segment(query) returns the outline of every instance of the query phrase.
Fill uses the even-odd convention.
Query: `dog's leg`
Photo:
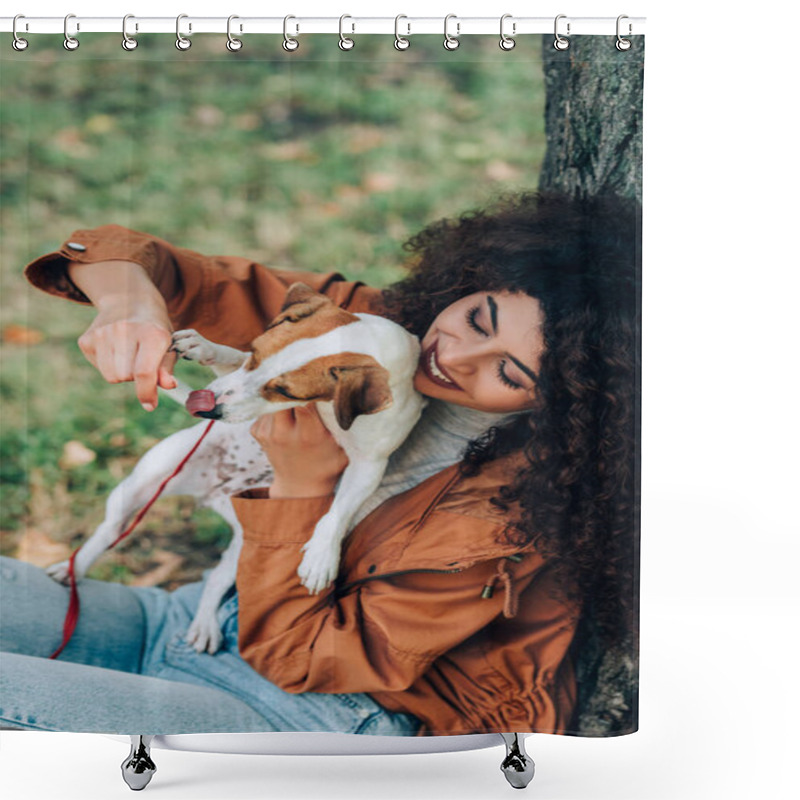
[[[173,333],[172,349],[182,358],[199,363],[212,369],[217,376],[229,374],[242,366],[250,354],[230,347],[211,342],[191,328]]]
[[[113,490],[106,501],[106,517],[90,538],[82,545],[75,558],[74,569],[76,580],[80,580],[99,556],[115,541],[133,519],[135,515],[155,494],[165,477],[171,474],[200,435],[198,430],[203,424],[179,431],[155,445],[139,460],[132,473]],[[47,567],[48,574],[54,579],[65,584],[69,582],[69,559]],[[187,493],[180,480],[188,473],[180,473],[168,486],[163,495],[190,493],[194,494],[199,491],[195,486]],[[207,439],[197,452],[199,456],[208,445]],[[197,483],[197,476],[191,476],[192,483]]]
[[[220,562],[206,578],[204,589],[194,619],[187,632],[186,640],[198,652],[206,651],[212,654],[216,652],[222,642],[222,634],[217,615],[222,598],[235,581],[236,570],[243,539],[243,530],[234,511],[229,496],[219,496],[207,504],[229,523],[233,532],[231,542],[221,558]]]
[[[320,592],[334,580],[338,572],[342,542],[349,531],[350,523],[363,502],[379,487],[388,461],[355,461],[351,462],[344,471],[331,508],[318,522],[311,538],[302,549],[305,554],[297,573],[312,595]]]

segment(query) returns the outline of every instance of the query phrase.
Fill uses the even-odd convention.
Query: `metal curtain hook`
[[[619,51],[627,51],[632,45],[630,40],[622,37],[620,31],[620,24],[622,19],[629,19],[628,15],[621,15],[617,18],[616,33],[617,36],[616,47]],[[629,22],[628,27],[628,35],[632,35],[632,26]]]
[[[76,14],[69,14],[65,16],[64,25],[64,37],[65,37],[63,45],[66,50],[73,51],[79,47],[79,41],[68,33],[68,23],[71,18],[76,18]],[[79,25],[77,25],[77,30],[79,30]]]
[[[293,20],[297,18],[291,15],[288,15],[284,18],[283,31],[284,40],[282,44],[283,48],[288,52],[293,52],[299,47],[299,43],[298,39],[289,36],[287,28],[289,19]],[[299,25],[296,25],[296,33],[299,33]]]
[[[127,21],[130,19],[135,19],[134,15],[128,14],[124,16],[122,24],[122,35],[123,37],[121,47],[127,51],[133,51],[138,45],[138,41],[127,33]],[[136,27],[138,31],[138,25]]]
[[[444,26],[444,39],[443,46],[448,50],[452,51],[458,48],[460,44],[458,37],[460,34],[460,22],[456,22],[456,36],[452,36],[448,31],[448,24],[450,19],[457,19],[457,15],[453,14],[449,14],[445,17]]]
[[[20,37],[17,32],[17,21],[20,19],[25,19],[25,15],[18,14],[13,19],[12,28],[13,38],[12,45],[15,50],[22,51],[26,49],[29,43],[26,39]]]
[[[231,32],[231,24],[234,19],[239,19],[239,17],[235,15],[228,16],[227,27],[227,41],[226,46],[229,51],[236,52],[240,50],[243,46],[243,42],[239,39],[234,37]],[[241,25],[240,30],[241,32]]]
[[[181,19],[188,18],[188,14],[179,14],[176,20],[176,48],[182,51],[188,50],[191,46],[191,40],[185,37],[181,34],[180,27]],[[189,25],[189,30],[191,33],[191,22]]]
[[[407,38],[401,37],[399,33],[399,23],[400,19],[408,19],[406,15],[398,15],[395,19],[395,39],[394,46],[398,51],[407,50],[410,46],[410,40]],[[410,23],[407,23],[407,36],[411,36]]]
[[[343,24],[345,19],[352,19],[351,15],[345,14],[340,17],[339,22],[339,47],[343,50],[351,50],[354,46],[354,40],[344,36],[343,29]],[[352,32],[355,32],[355,23],[351,23]]]
[[[504,32],[504,24],[506,19],[512,18],[512,14],[505,14],[501,17],[500,24],[500,39],[499,46],[503,51],[508,51],[514,48],[516,43],[515,40]],[[512,21],[512,34],[516,36],[516,23]]]
[[[555,36],[554,45],[555,49],[562,51],[567,50],[570,44],[567,38],[560,36],[558,31],[559,19],[567,19],[567,15],[560,14],[555,17],[554,30]],[[567,26],[567,33],[570,34],[570,24],[568,21]]]

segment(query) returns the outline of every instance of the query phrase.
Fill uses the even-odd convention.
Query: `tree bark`
[[[547,149],[540,175],[540,190],[557,190],[575,196],[593,196],[612,193],[641,200],[642,178],[642,108],[644,53],[644,36],[631,37],[632,47],[626,51],[617,51],[615,36],[579,36],[571,38],[568,50],[556,51],[551,37],[543,37],[543,54],[546,95],[545,117]]]
[[[543,54],[546,95],[545,117],[547,148],[540,175],[539,190],[556,191],[577,197],[588,197],[611,193],[642,200],[642,119],[644,36],[632,37],[629,51],[617,51],[615,36],[583,36],[571,38],[569,48],[563,52],[554,49],[552,37],[543,37]],[[638,652],[632,641],[610,649],[602,648],[590,601],[585,609],[572,648],[579,697],[572,728],[582,735],[603,736],[632,732],[638,725]],[[633,547],[638,537],[638,529],[631,532]],[[638,232],[632,232],[631,248],[637,246],[632,237],[638,238]]]

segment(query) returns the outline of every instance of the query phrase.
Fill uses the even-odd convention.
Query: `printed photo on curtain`
[[[331,35],[304,35],[292,51],[276,36],[249,37],[238,51],[217,36],[197,37],[182,51],[168,35],[146,37],[128,52],[115,35],[98,33],[70,52],[53,36],[18,52],[2,47],[2,571],[0,726],[5,729],[147,734],[302,731],[414,736],[524,731],[602,737],[634,732],[637,720],[641,223],[643,36],[621,51],[614,36],[573,36],[563,50],[548,36],[526,36],[506,50],[495,36],[469,36],[451,51],[435,36],[413,37],[405,50],[385,36],[357,36],[347,50]]]

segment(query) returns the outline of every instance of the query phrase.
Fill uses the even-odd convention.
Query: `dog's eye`
[[[274,385],[264,390],[268,391],[273,391],[290,400],[294,400],[301,399],[289,392],[284,386],[280,385]]]

